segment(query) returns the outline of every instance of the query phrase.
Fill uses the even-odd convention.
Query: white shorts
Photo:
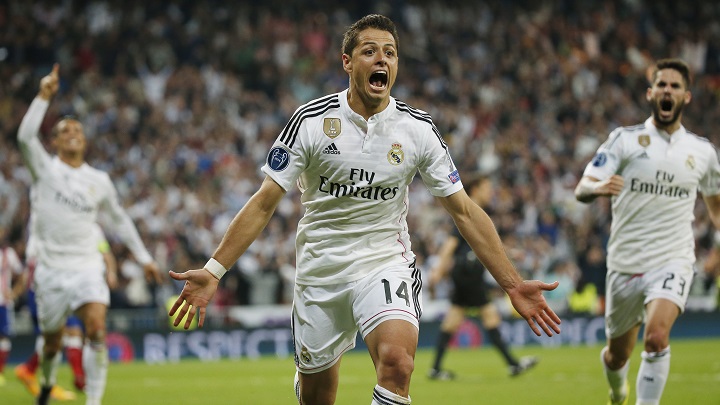
[[[419,269],[414,268],[414,264],[409,266],[405,265],[386,268],[353,282],[333,285],[313,286],[295,285],[292,319],[296,369],[303,374],[316,373],[328,369],[338,361],[343,353],[355,347],[357,332],[364,338],[382,322],[392,319],[406,320],[419,329],[419,321],[422,311],[422,283]]]
[[[632,274],[613,271],[608,271],[607,275],[606,308],[605,313],[606,335],[609,339],[621,336],[633,327],[645,321],[645,305],[656,299],[666,299],[676,304],[682,314],[688,298],[694,273],[693,265],[679,262],[668,264],[660,268],[640,274]]]
[[[104,269],[88,270],[61,270],[49,268],[39,263],[34,274],[34,287],[37,306],[37,313],[40,330],[44,332],[52,332],[60,330],[64,326],[67,316],[86,303],[98,303],[109,305],[110,301],[110,294],[105,277]]]

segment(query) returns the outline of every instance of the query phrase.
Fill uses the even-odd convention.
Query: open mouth
[[[388,80],[388,76],[387,72],[383,71],[376,71],[370,75],[369,80],[370,85],[374,88],[379,89],[383,89],[387,86]]]
[[[673,104],[671,100],[661,100],[660,103],[660,109],[663,111],[668,112],[672,110]]]

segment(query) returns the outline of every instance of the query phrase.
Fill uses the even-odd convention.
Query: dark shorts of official
[[[462,307],[481,307],[490,303],[489,293],[489,289],[484,280],[484,273],[485,269],[476,263],[475,265],[456,265],[451,274],[453,285],[453,289],[450,299],[452,304]]]

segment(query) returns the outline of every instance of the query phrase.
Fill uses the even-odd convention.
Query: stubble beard
[[[651,104],[652,108],[652,114],[655,121],[663,126],[667,127],[671,126],[676,123],[679,119],[684,109],[685,105],[685,101],[680,101],[674,108],[672,116],[668,119],[664,119],[661,114],[661,108],[660,106],[661,100],[654,100]]]

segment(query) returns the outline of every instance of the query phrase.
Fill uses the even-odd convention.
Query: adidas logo
[[[645,152],[647,151],[643,151],[642,154],[639,155],[638,158],[645,159],[649,159],[649,157],[647,153]]]
[[[334,143],[331,143],[330,145],[325,148],[322,152],[324,154],[330,154],[339,155],[340,153],[339,149],[338,149]]]

